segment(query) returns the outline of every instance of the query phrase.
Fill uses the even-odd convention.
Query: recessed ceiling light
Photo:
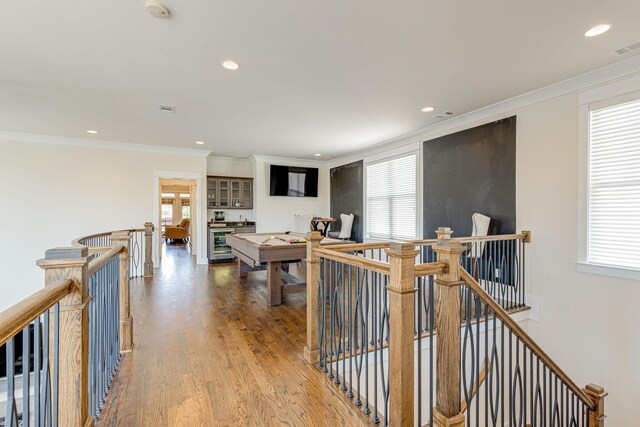
[[[224,61],[222,64],[223,67],[228,70],[235,71],[239,69],[240,68],[239,64],[234,61],[228,60],[229,61]]]
[[[420,110],[423,112],[429,112],[434,111],[434,107],[425,107]]]
[[[206,144],[202,141],[196,141],[195,143],[199,145],[203,145]]]
[[[611,27],[609,24],[601,24],[593,27],[586,31],[584,35],[587,37],[592,37],[600,35],[608,31]]]
[[[314,156],[319,157],[323,154],[320,153],[315,153]]]
[[[92,134],[98,134],[98,131],[94,130],[88,130],[85,132]]]

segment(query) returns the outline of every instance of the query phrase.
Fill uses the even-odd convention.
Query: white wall
[[[214,176],[243,177],[253,177],[253,170],[252,163],[249,159],[245,159],[224,157],[209,156],[207,159],[207,174]]]
[[[161,170],[206,174],[206,154],[194,155],[113,149],[4,140],[0,142],[0,191],[2,203],[0,221],[3,225],[3,236],[0,248],[0,311],[43,287],[43,273],[35,264],[36,260],[42,258],[46,249],[57,246],[68,246],[71,240],[79,236],[109,230],[143,226],[145,221],[158,222],[154,217],[154,171]]]
[[[380,156],[388,149],[404,147],[409,151],[414,142],[427,140],[517,114],[516,194],[517,230],[532,230],[533,240],[528,249],[528,297],[537,303],[539,321],[529,320],[528,329],[536,341],[569,375],[580,387],[592,382],[604,387],[609,393],[606,402],[607,426],[627,426],[635,417],[635,406],[640,397],[640,335],[636,326],[638,306],[640,299],[640,281],[578,272],[576,266],[579,237],[578,227],[579,209],[579,141],[578,90],[572,90],[567,93],[530,103],[517,101],[511,104],[526,104],[512,108],[495,108],[496,114],[476,114],[474,121],[466,117],[405,140],[331,161],[331,167],[374,155]]]
[[[294,214],[314,214],[318,216],[329,216],[329,181],[328,168],[325,162],[309,161],[296,159],[274,158],[259,156],[253,156],[254,182],[254,214],[256,222],[257,232],[273,232],[295,230]],[[319,167],[318,188],[318,197],[295,197],[269,196],[270,164],[275,164],[291,166]]]

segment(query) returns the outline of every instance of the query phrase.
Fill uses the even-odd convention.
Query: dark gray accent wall
[[[359,161],[352,163],[337,167],[330,170],[330,211],[331,217],[337,218],[338,222],[333,225],[332,230],[339,231],[341,226],[340,221],[340,214],[354,214],[354,220],[352,231],[351,239],[359,242],[363,242],[363,193],[364,189],[363,184],[363,161]]]
[[[516,178],[516,116],[508,118],[424,142],[424,226],[424,238],[436,238],[435,229],[440,226],[449,226],[454,230],[454,237],[470,236],[472,231],[471,215],[476,211],[492,218],[489,234],[503,234],[515,232],[516,220],[515,182]]]

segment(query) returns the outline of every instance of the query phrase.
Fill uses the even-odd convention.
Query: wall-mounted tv
[[[270,165],[270,196],[308,197],[317,197],[318,189],[318,168],[314,168],[274,165]]]

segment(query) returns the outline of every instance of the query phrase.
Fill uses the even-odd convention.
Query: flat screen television
[[[270,165],[270,196],[308,197],[317,197],[318,187],[318,168],[314,168],[274,165]]]

